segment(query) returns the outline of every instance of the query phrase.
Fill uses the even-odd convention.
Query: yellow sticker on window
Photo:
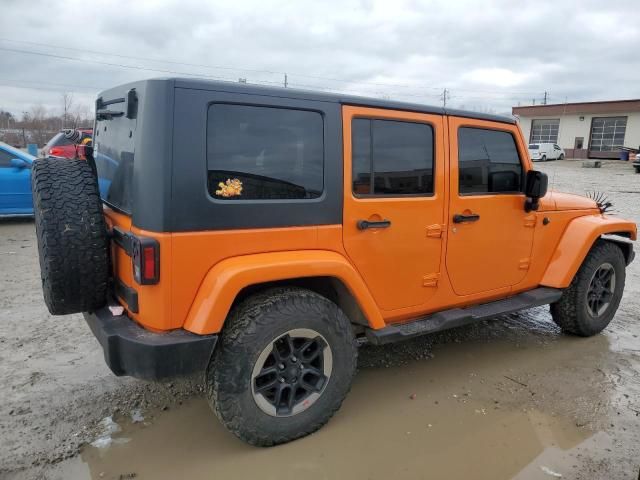
[[[241,196],[243,188],[242,183],[239,179],[227,179],[226,182],[219,182],[218,186],[219,188],[215,193],[220,196],[224,197]]]

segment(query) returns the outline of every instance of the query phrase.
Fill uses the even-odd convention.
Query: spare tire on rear
[[[36,231],[44,300],[51,314],[60,315],[94,310],[106,304],[109,274],[108,239],[96,176],[91,166],[86,161],[50,158],[35,160],[32,169],[32,186]]]

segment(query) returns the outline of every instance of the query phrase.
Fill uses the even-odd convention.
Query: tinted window
[[[360,194],[393,195],[416,194],[433,194],[433,128],[427,124],[382,120],[354,119],[352,126],[353,193]]]
[[[15,156],[9,153],[2,150],[0,150],[0,167],[8,167],[10,166],[10,162]]]
[[[352,123],[352,152],[353,192],[357,194],[368,194],[372,192],[371,177],[372,166],[371,147],[371,120],[365,119],[354,119]]]
[[[101,198],[111,206],[126,213],[131,213],[132,207],[135,138],[137,119],[128,119],[124,116],[118,116],[110,119],[99,119],[96,124],[99,134],[95,136],[94,156],[98,175],[98,182]]]
[[[256,199],[309,199],[319,197],[323,190],[323,167],[324,163],[323,136],[323,118],[318,112],[275,108],[216,104],[209,108],[207,139],[208,185],[209,192],[214,198],[229,200]]]
[[[460,128],[458,132],[459,166],[459,192],[463,194],[509,192],[517,192],[521,190],[523,174],[521,165],[514,138],[510,133],[499,131],[474,128]]]

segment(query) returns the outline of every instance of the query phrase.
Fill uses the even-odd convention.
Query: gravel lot
[[[638,479],[640,462],[640,260],[629,267],[625,295],[615,320],[603,334],[585,340],[561,335],[544,307],[400,344],[360,349],[359,372],[352,392],[337,417],[318,433],[291,444],[266,450],[247,447],[222,429],[203,401],[198,377],[157,384],[113,376],[104,363],[101,350],[80,315],[50,317],[42,301],[33,221],[0,221],[0,478],[210,478],[214,477],[311,478],[554,478],[554,473],[566,478]],[[537,165],[548,172],[552,188],[581,194],[595,190],[607,192],[619,215],[640,222],[640,178],[627,163],[606,162],[601,169],[580,168],[580,162],[564,161]],[[100,448],[90,444],[103,437],[110,446]],[[122,430],[108,435],[109,424]]]

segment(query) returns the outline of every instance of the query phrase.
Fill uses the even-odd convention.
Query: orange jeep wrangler
[[[604,214],[607,206],[590,198],[547,191],[547,175],[533,169],[521,131],[512,118],[392,101],[189,79],[156,79],[128,84],[102,92],[97,100],[93,149],[87,149],[87,161],[40,158],[33,167],[32,183],[44,299],[52,315],[82,312],[104,351],[106,362],[115,374],[153,379],[204,371],[208,400],[220,420],[231,432],[252,445],[270,446],[308,435],[327,422],[346,396],[356,370],[357,344],[364,339],[374,344],[393,342],[549,303],[553,320],[566,332],[582,336],[596,335],[611,322],[624,292],[625,268],[634,257],[635,223]]]

